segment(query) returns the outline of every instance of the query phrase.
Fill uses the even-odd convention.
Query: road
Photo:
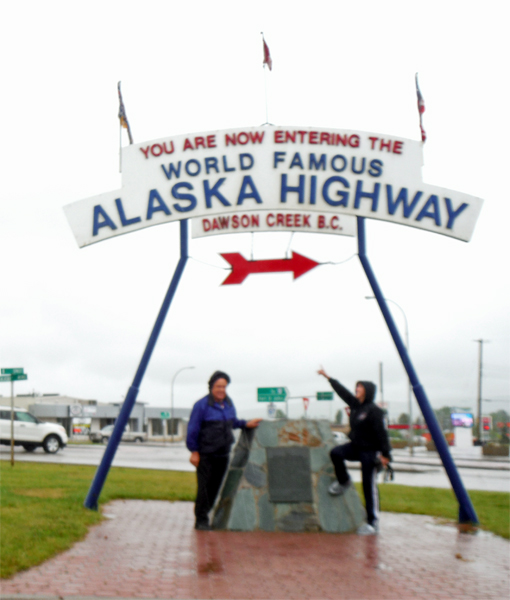
[[[189,462],[189,453],[183,442],[171,444],[135,444],[123,443],[119,445],[112,466],[134,468],[184,471],[193,472],[194,468]],[[479,447],[462,452],[451,450],[466,489],[510,492],[510,463],[508,459],[494,458],[482,458]],[[417,448],[413,457],[409,456],[408,450],[393,450],[395,476],[394,483],[422,487],[451,488],[450,483],[436,453],[428,452],[422,448]],[[27,453],[21,448],[15,448],[15,461],[40,462],[58,464],[77,464],[98,466],[106,447],[98,443],[93,445],[71,445],[54,455],[49,455],[38,449],[32,453]],[[349,463],[352,477],[356,482],[362,479],[357,463]],[[0,460],[10,460],[10,447],[0,445]]]

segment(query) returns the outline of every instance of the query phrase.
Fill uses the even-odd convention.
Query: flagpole
[[[122,173],[122,125],[119,120],[119,172]]]
[[[265,63],[263,67],[264,69],[264,77],[265,97],[265,103],[266,123],[264,124],[268,125],[269,123],[268,114],[268,110],[267,89],[267,71]]]

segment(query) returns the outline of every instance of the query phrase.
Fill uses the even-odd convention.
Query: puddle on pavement
[[[198,574],[206,574],[219,573],[223,572],[223,566],[221,562],[213,559],[205,563],[198,565]]]
[[[437,519],[433,522],[429,522],[425,524],[425,527],[431,529],[441,529],[455,534],[460,533],[473,536],[488,538],[497,536],[491,532],[485,531],[471,524],[459,523],[453,521],[449,521],[445,519]]]

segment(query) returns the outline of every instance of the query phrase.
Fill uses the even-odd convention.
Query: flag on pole
[[[420,126],[422,142],[426,142],[426,134],[423,125],[422,120],[422,116],[425,111],[425,105],[424,100],[421,94],[418,83],[418,75],[416,72],[415,78],[417,98],[417,103],[419,115],[420,122]]]
[[[130,128],[125,109],[122,97],[121,90],[121,83],[119,80],[118,85],[119,107],[119,111],[118,115],[120,122],[121,126],[127,130],[130,144],[133,144],[133,141]]]
[[[263,39],[263,56],[264,54],[263,66],[267,64],[270,71],[272,70],[272,61],[268,45],[265,41],[264,36]]]

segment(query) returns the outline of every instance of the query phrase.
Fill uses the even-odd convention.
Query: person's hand
[[[198,466],[200,461],[200,457],[199,452],[195,451],[196,452],[192,452],[190,458],[190,462],[196,469]]]
[[[246,426],[246,428],[253,429],[251,428],[256,428],[263,419],[261,418],[257,418],[259,419],[253,419],[249,421],[247,421]]]
[[[329,379],[329,377],[326,373],[322,366],[321,367],[317,373],[320,375],[324,376],[325,378]]]
[[[383,466],[383,467],[387,467],[390,462],[390,459],[386,457],[382,456],[381,455],[380,459]]]

